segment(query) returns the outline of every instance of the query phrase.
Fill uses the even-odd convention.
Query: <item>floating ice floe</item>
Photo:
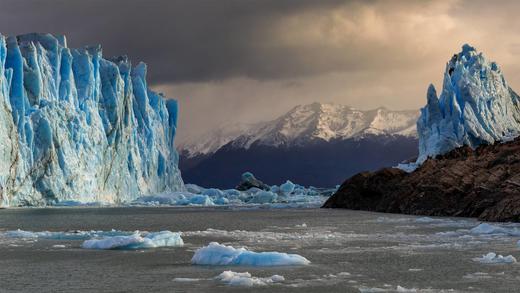
[[[105,231],[93,231],[95,230],[87,231],[78,230],[63,232],[58,232],[42,231],[38,232],[28,231],[17,229],[0,233],[0,235],[10,238],[31,239],[39,239],[62,240],[83,240],[90,239],[96,237],[124,236],[133,234],[131,232],[126,232],[117,230]]]
[[[235,248],[231,246],[222,245],[216,242],[212,242],[208,245],[198,249],[191,260],[192,264],[201,265],[231,265],[254,266],[281,266],[304,265],[310,264],[310,261],[304,257],[296,254],[291,254],[276,252],[256,252],[250,251],[245,248]]]
[[[178,282],[197,282],[202,280],[204,279],[196,278],[192,278],[176,277],[178,278],[174,278],[173,281]]]
[[[142,249],[162,247],[177,247],[185,245],[182,238],[181,239],[180,233],[175,233],[168,231],[155,232],[149,233],[146,232],[142,233],[137,230],[134,234],[126,236],[120,236],[104,237],[100,239],[93,239],[87,240],[82,244],[82,248],[89,249],[99,249],[103,250],[112,249]]]
[[[131,232],[115,230],[107,231],[83,231],[79,230],[64,232],[57,232],[43,231],[39,232],[27,231],[18,229],[18,230],[7,231],[0,234],[2,237],[13,238],[24,240],[44,239],[51,240],[85,240],[82,245],[82,248],[93,249],[139,249],[160,247],[173,246],[182,246],[183,242],[180,233],[174,233],[169,231],[153,232],[138,232],[140,231]],[[60,247],[56,245],[52,247]]]
[[[414,288],[409,289],[398,285],[395,289],[386,288],[382,288],[372,287],[373,288],[367,287],[359,287],[358,290],[363,293],[368,293],[387,292],[418,292],[418,290]]]
[[[516,258],[511,255],[505,256],[495,254],[497,253],[490,252],[489,253],[478,258],[473,258],[474,261],[477,261],[481,263],[490,264],[500,264],[507,263],[505,264],[515,263],[517,262]]]
[[[475,222],[470,220],[461,219],[443,218],[420,217],[416,217],[410,216],[412,217],[379,217],[375,220],[379,223],[385,223],[406,224],[411,223],[431,225],[437,227],[469,227],[473,226]]]
[[[257,286],[265,286],[270,284],[277,283],[285,281],[284,277],[280,275],[275,275],[268,277],[263,278],[259,277],[254,277],[248,272],[239,273],[239,272],[228,271],[224,271],[218,276],[215,279],[219,280],[229,285],[234,286],[244,286],[248,287]]]
[[[495,234],[513,236],[520,236],[520,230],[516,227],[507,227],[489,224],[487,223],[483,223],[475,227],[470,230],[471,234],[478,235],[491,235]]]

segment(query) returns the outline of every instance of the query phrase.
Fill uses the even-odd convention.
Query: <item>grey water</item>
[[[430,218],[345,210],[302,209],[281,209],[138,207],[123,208],[86,208],[8,209],[0,210],[0,233],[10,230],[45,231],[94,230],[155,231],[168,230],[182,233],[185,246],[132,251],[124,250],[88,250],[80,248],[82,241],[45,239],[12,239],[0,235],[0,292],[236,292],[245,291],[272,292],[315,292],[323,290],[335,292],[517,292],[520,287],[520,264],[483,264],[473,259],[489,252],[495,252],[505,255],[520,256],[516,243],[519,238],[506,235],[473,235],[467,230],[481,223],[474,219]],[[245,246],[254,251],[275,251],[300,254],[312,262],[307,266],[265,267],[205,266],[192,265],[190,261],[196,249],[214,241],[237,247]],[[285,281],[264,286],[247,287],[231,286],[214,278],[225,270],[250,273],[256,277],[267,277],[275,274],[284,276]]]

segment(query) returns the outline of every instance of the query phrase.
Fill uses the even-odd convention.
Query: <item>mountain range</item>
[[[180,168],[186,182],[222,188],[229,188],[234,186],[243,172],[250,171],[269,184],[277,184],[288,178],[301,184],[322,187],[334,186],[349,176],[364,170],[374,170],[382,167],[395,165],[403,160],[410,159],[417,155],[417,141],[416,122],[420,112],[414,110],[402,111],[394,111],[383,108],[365,111],[342,105],[314,103],[295,107],[283,115],[271,121],[247,125],[227,125],[212,131],[200,137],[185,141],[178,146],[180,157]]]

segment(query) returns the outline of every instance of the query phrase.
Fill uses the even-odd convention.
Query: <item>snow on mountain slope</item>
[[[361,138],[367,135],[398,135],[416,137],[415,125],[419,114],[416,110],[406,111],[393,111],[383,108],[373,110],[363,111],[342,105],[313,103],[306,105],[297,106],[285,114],[273,121],[251,125],[226,129],[222,128],[200,138],[194,139],[180,146],[181,151],[192,156],[213,153],[226,144],[231,143],[235,147],[249,149],[253,143],[270,146],[281,146],[302,145],[317,140],[327,141],[336,140],[343,140],[353,138]]]
[[[494,62],[489,61],[472,47],[466,44],[460,53],[454,55],[451,60],[447,63],[444,75],[443,89],[439,98],[433,85],[428,88],[427,97],[427,104],[421,111],[421,115],[417,124],[419,139],[419,164],[429,157],[441,154],[463,145],[467,145],[473,148],[483,143],[493,143],[497,141],[507,140],[518,135],[520,131],[520,105],[519,97],[508,85],[498,65]]]
[[[181,190],[185,189],[178,167],[178,155],[173,145],[177,120],[177,103],[148,89],[146,81],[147,67],[143,62],[132,68],[131,63],[124,57],[108,60],[103,58],[100,46],[77,49],[68,48],[65,37],[46,34],[28,34],[9,38],[0,35],[0,203],[4,206],[29,205],[42,205],[64,200],[72,200],[82,202],[119,202],[130,201],[143,194]]]
[[[200,136],[190,137],[178,145],[179,152],[186,156],[191,157],[198,155],[209,154],[213,153],[223,146],[234,140],[238,137],[250,133],[260,126],[260,124],[225,124]]]

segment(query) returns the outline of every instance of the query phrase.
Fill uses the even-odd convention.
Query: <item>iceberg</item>
[[[235,248],[231,246],[222,245],[216,242],[211,242],[209,245],[198,249],[195,253],[191,260],[192,264],[201,265],[227,265],[250,266],[281,266],[304,265],[310,264],[310,261],[306,259],[306,258],[296,254],[289,254],[277,252],[256,252],[250,251],[244,248]]]
[[[51,204],[58,201],[123,203],[131,201],[140,196],[168,191],[185,191],[178,167],[178,154],[174,147],[174,140],[177,126],[178,106],[176,100],[167,100],[164,96],[149,89],[146,82],[147,68],[143,62],[134,67],[126,56],[108,59],[103,58],[101,46],[93,46],[77,49],[68,48],[66,37],[47,34],[27,34],[14,37],[0,36],[0,162],[0,201],[2,206],[41,205]]]
[[[472,260],[487,264],[506,264],[515,263],[517,262],[516,258],[511,255],[505,256],[495,254],[497,253],[490,252],[489,253],[478,258],[475,258]]]
[[[519,97],[508,85],[499,66],[494,62],[488,61],[482,53],[477,52],[475,48],[465,44],[460,52],[454,55],[447,64],[444,75],[443,88],[439,98],[434,86],[430,85],[427,91],[427,105],[422,109],[417,124],[419,140],[419,156],[417,162],[422,163],[429,157],[434,157],[464,145],[474,148],[481,144],[492,144],[496,142],[507,141],[519,135],[520,127],[520,105]],[[403,169],[407,169],[406,166],[399,166]]]
[[[116,249],[128,250],[145,249],[161,247],[179,247],[184,245],[183,239],[181,238],[180,233],[175,233],[167,231],[144,233],[137,231],[131,235],[125,236],[115,236],[105,237],[98,239],[92,239],[84,241],[81,248],[90,249],[99,249],[103,250]]]
[[[285,281],[285,277],[278,275],[272,275],[274,276],[264,278],[254,277],[248,272],[239,273],[239,272],[228,271],[224,271],[218,276],[215,279],[219,280],[231,286],[243,286],[247,287],[258,286],[265,286],[269,284],[277,283]]]

